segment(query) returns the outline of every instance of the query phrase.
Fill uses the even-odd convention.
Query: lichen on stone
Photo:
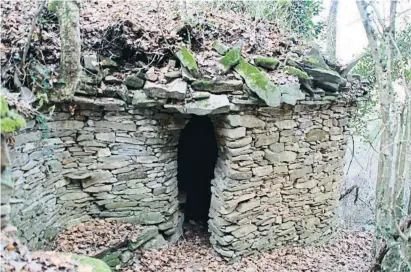
[[[0,109],[1,117],[6,116],[8,111],[9,111],[8,103],[5,98],[6,97],[1,96],[0,99]]]
[[[194,57],[186,47],[182,47],[181,50],[176,53],[177,58],[179,59],[182,65],[183,66],[188,69],[188,70],[193,76],[198,77],[199,75],[199,69],[197,65],[197,63]]]
[[[241,50],[242,46],[238,45],[236,45],[228,51],[220,61],[223,66],[224,73],[225,72],[227,72],[233,67],[239,63],[242,57],[241,54]]]
[[[245,59],[241,59],[239,63],[235,68],[235,69],[244,79],[248,87],[254,92],[262,99],[266,102],[266,104],[272,107],[276,107],[280,106],[281,102],[281,93],[276,85],[272,82],[270,80],[267,76],[256,67],[248,63]]]
[[[285,72],[291,75],[298,77],[300,79],[309,79],[309,75],[306,72],[299,69],[295,67],[289,66],[285,66],[283,69]]]
[[[277,68],[279,64],[279,63],[278,59],[274,58],[266,57],[258,57],[254,58],[254,63],[258,66],[271,70],[273,70]]]
[[[217,40],[213,42],[213,47],[220,55],[224,55],[229,49],[226,45],[223,44],[219,41]]]
[[[214,81],[208,80],[198,80],[191,83],[191,85],[192,87],[197,90],[206,90],[208,91],[214,89],[215,85]]]
[[[111,270],[107,264],[104,261],[97,259],[85,256],[82,256],[73,254],[71,255],[72,259],[73,259],[77,261],[82,265],[88,265],[92,266],[93,270],[93,272],[111,272]]]
[[[313,65],[319,64],[319,60],[313,57],[307,56],[304,60],[308,63],[312,64]]]

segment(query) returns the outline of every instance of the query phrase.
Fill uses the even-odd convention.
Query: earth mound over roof
[[[250,98],[256,97],[256,101],[263,100],[268,106],[277,107],[283,103],[296,104],[298,100],[323,101],[343,98],[351,100],[368,92],[368,82],[361,82],[359,77],[345,77],[341,75],[343,67],[329,61],[317,49],[312,48],[295,38],[293,34],[283,30],[274,22],[253,21],[232,11],[200,10],[184,21],[180,13],[181,8],[173,1],[162,1],[160,5],[152,1],[113,0],[109,1],[85,1],[82,6],[80,19],[84,74],[78,95],[85,96],[109,96],[139,105],[164,105],[185,112],[191,107],[177,108],[193,101],[213,101],[226,107],[228,102],[221,95],[226,95],[231,103],[247,104]],[[57,81],[59,70],[59,27],[56,15],[49,4],[49,9],[42,12],[41,17],[45,22],[36,29],[29,56],[30,69],[40,78]],[[25,25],[15,19],[22,12],[9,1],[3,7],[2,58],[2,66],[7,68],[1,77],[8,87],[13,88],[14,62],[18,61],[24,46],[21,30]],[[77,99],[84,102],[84,98]]]

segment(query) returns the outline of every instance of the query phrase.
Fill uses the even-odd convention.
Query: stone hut
[[[185,214],[194,219],[204,219],[205,213],[213,247],[222,257],[231,258],[288,244],[305,245],[326,241],[332,237],[337,226],[336,211],[348,137],[349,122],[358,97],[366,94],[367,85],[355,76],[343,76],[343,69],[325,59],[317,49],[312,48],[279,54],[248,54],[240,42],[234,39],[231,43],[215,42],[207,49],[191,49],[187,46],[179,46],[171,57],[160,66],[152,66],[139,62],[128,63],[99,52],[88,51],[83,53],[84,74],[81,85],[72,101],[58,104],[50,120],[33,120],[28,122],[28,127],[15,137],[15,142],[10,152],[16,184],[11,202],[12,220],[19,229],[20,237],[32,247],[46,247],[60,231],[95,218],[108,218],[149,226],[156,232],[155,241],[156,246],[179,239]]]

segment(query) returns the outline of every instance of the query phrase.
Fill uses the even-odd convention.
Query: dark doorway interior
[[[181,210],[184,215],[184,222],[193,221],[206,227],[207,224],[211,198],[211,181],[214,177],[214,170],[218,154],[218,149],[213,124],[209,117],[205,116],[193,116],[183,130],[180,135],[178,147],[178,182],[180,206]]]

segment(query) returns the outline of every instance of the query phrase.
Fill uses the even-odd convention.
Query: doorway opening
[[[184,222],[189,222],[203,226],[207,231],[208,227],[209,212],[211,197],[211,181],[214,177],[214,170],[218,155],[218,147],[213,124],[209,117],[205,116],[198,116],[194,115],[190,120],[182,131],[180,135],[178,146],[178,182],[180,209],[180,216],[184,217]]]

